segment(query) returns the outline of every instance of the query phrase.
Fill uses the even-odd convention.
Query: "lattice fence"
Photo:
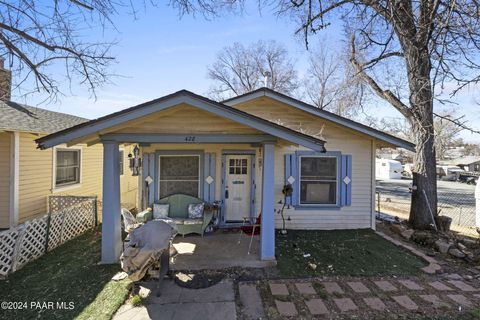
[[[77,236],[96,225],[96,197],[78,197],[66,196],[65,199],[59,199],[65,196],[51,196],[49,203],[50,214],[33,220],[28,221],[11,230],[0,232],[0,276],[4,276],[19,269],[29,262],[36,259],[52,249]]]

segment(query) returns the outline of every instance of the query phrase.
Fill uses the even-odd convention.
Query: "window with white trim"
[[[55,187],[60,187],[72,185],[80,183],[80,173],[81,149],[64,149],[56,148],[56,164]]]
[[[325,156],[300,156],[300,198],[300,204],[311,205],[337,205],[337,195],[338,173],[339,167],[337,157]]]
[[[178,193],[190,195],[195,197],[199,197],[200,189],[200,155],[159,155],[159,197],[162,198]]]

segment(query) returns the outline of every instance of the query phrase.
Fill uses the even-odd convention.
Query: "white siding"
[[[291,220],[285,222],[288,229],[343,229],[366,228],[374,227],[373,215],[374,177],[373,173],[375,162],[375,146],[372,138],[305,112],[293,107],[268,98],[259,98],[243,104],[235,105],[238,109],[281,124],[310,134],[319,134],[326,143],[326,151],[339,151],[343,154],[352,156],[352,204],[341,208],[316,210],[310,209],[287,209],[283,212],[287,219],[290,215]],[[284,174],[284,155],[303,148],[288,145],[277,144],[275,159],[275,193],[276,197],[275,205],[277,209],[281,209],[282,205],[277,203],[283,199],[282,189],[285,182]],[[277,229],[282,226],[281,214],[275,214]]]

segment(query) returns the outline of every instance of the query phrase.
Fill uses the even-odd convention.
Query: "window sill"
[[[294,209],[297,210],[340,210],[342,207],[339,205],[293,205]]]
[[[52,193],[62,192],[65,191],[73,189],[79,188],[83,185],[80,183],[75,184],[67,185],[63,186],[55,187],[52,189]]]

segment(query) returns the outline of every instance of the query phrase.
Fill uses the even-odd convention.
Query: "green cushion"
[[[176,194],[169,196],[156,201],[156,203],[166,204],[170,204],[168,216],[172,218],[188,218],[188,204],[195,204],[202,203],[203,200],[188,195],[180,194]]]

